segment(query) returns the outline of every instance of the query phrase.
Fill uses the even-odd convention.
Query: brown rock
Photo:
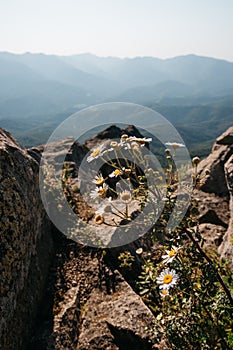
[[[209,251],[213,251],[217,252],[218,248],[222,242],[223,241],[223,237],[226,231],[226,229],[225,228],[221,226],[208,223],[204,223],[206,224],[200,224],[199,227],[200,232],[202,235],[202,236],[206,241],[204,244],[205,249]]]
[[[141,133],[132,125],[127,126],[126,128],[122,129],[114,125],[113,125],[102,131],[100,132],[95,136],[87,140],[84,145],[89,149],[91,149],[101,143],[107,141],[111,139],[120,139],[122,134],[126,134],[129,136],[143,137]]]
[[[216,143],[222,145],[232,145],[233,143],[233,127],[231,127],[227,129],[226,132],[224,132],[221,136],[217,138]]]
[[[229,260],[230,267],[233,269],[233,156],[231,156],[231,157],[225,165],[226,178],[229,191],[230,195],[230,201],[229,205],[230,213],[230,217],[228,229],[226,233],[223,238],[223,242],[219,248],[219,252],[222,258]]]
[[[113,294],[109,295],[96,289],[92,293],[85,307],[81,329],[78,343],[77,350],[82,350],[93,349],[91,350],[124,349],[131,350],[152,349],[152,340],[149,335],[148,328],[152,328],[154,323],[154,318],[151,312],[145,305],[140,298],[122,278],[118,275],[119,281]]]
[[[211,154],[204,160],[199,164],[199,173],[201,177],[205,178],[205,182],[205,183],[199,187],[202,191],[210,193],[214,193],[219,196],[228,196],[228,189],[225,177],[224,165],[228,160],[233,153],[233,145],[223,145],[215,144],[212,149]],[[210,176],[205,177],[205,169],[210,169]]]
[[[219,225],[226,229],[227,228],[230,216],[229,209],[229,201],[227,197],[220,197],[213,193],[207,193],[200,191],[198,191],[196,195],[198,200],[198,206],[200,214],[199,217],[199,221],[201,224],[204,223],[209,223],[215,225]]]
[[[0,325],[0,348],[4,350],[22,350],[28,339],[33,321],[40,301],[44,291],[52,247],[50,224],[48,220],[41,202],[38,181],[38,162],[29,155],[26,150],[21,149],[14,139],[4,130],[0,128],[0,215],[1,219],[0,224],[1,239],[0,246]]]
[[[201,191],[198,192],[198,204],[200,215],[200,228],[203,235],[206,239],[206,247],[210,249],[217,249],[222,258],[227,259],[231,268],[233,269],[233,247],[232,243],[233,227],[233,127],[230,127],[227,131],[220,136],[216,141],[209,156],[199,164],[199,175],[204,178],[205,169],[210,169],[210,174],[206,179],[205,183],[200,187]]]

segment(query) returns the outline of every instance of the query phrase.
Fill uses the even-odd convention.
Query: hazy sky
[[[233,61],[233,0],[0,0],[0,51],[7,51],[19,53],[28,51],[61,54],[75,54],[89,52],[104,56],[154,56],[162,58],[191,53],[207,56],[222,58]]]

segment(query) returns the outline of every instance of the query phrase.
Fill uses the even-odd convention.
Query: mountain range
[[[87,106],[99,103],[115,101],[138,103],[147,106],[160,112],[174,124],[180,132],[189,146],[208,153],[208,148],[218,134],[233,123],[233,63],[217,59],[192,55],[181,56],[167,59],[160,59],[152,57],[121,58],[113,57],[100,57],[90,54],[65,56],[25,53],[21,54],[14,54],[6,52],[0,52],[0,125],[11,131],[23,145],[31,146],[45,141],[52,131],[60,122],[71,114]]]

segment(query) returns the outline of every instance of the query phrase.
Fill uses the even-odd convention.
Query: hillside
[[[166,59],[160,59],[152,57],[121,58],[111,57],[99,57],[89,54],[85,54],[70,56],[62,56],[26,53],[22,55],[0,52],[0,125],[12,132],[22,145],[29,147],[45,142],[56,126],[74,112],[91,105],[114,101],[135,103],[147,106],[163,114],[179,131],[193,154],[197,151],[202,155],[207,155],[210,150],[211,142],[231,124],[233,119],[233,63],[217,59],[192,55],[183,56]]]

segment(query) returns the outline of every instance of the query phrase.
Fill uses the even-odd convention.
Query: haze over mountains
[[[127,58],[123,59],[114,57],[100,57],[90,54],[63,56],[25,53],[20,55],[3,52],[0,55],[0,126],[7,128],[27,146],[44,142],[55,126],[72,113],[86,106],[104,102],[119,101],[124,101],[142,104],[155,109],[166,117],[176,126],[190,146],[207,147],[217,135],[226,129],[233,121],[233,63],[227,61],[193,55],[181,56],[168,59],[161,59],[150,57]]]

